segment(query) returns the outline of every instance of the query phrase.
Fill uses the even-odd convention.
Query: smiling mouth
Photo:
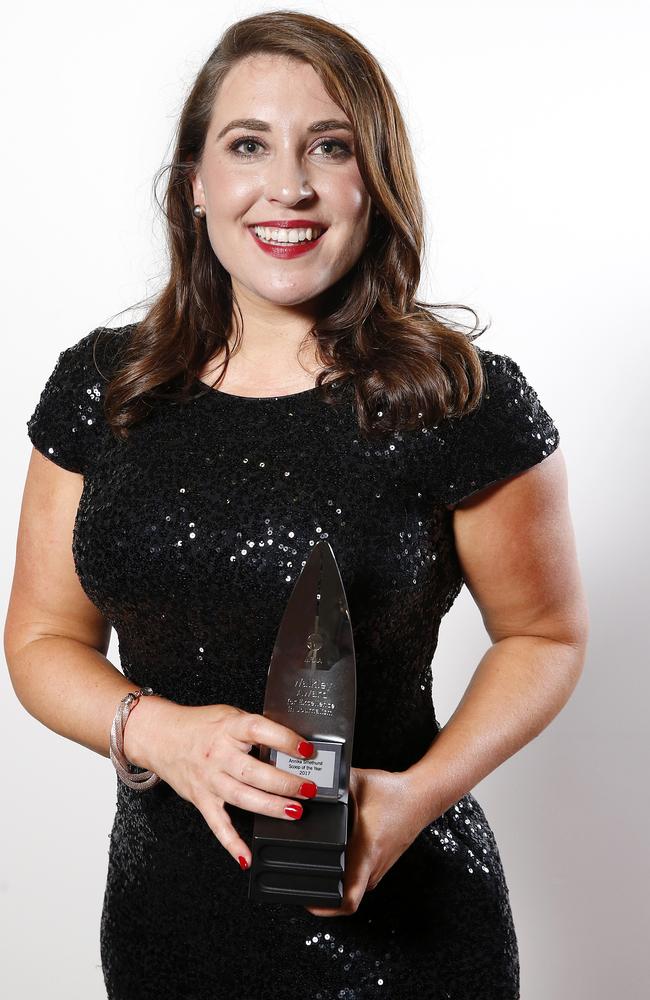
[[[315,243],[327,232],[327,227],[309,227],[305,228],[289,227],[281,229],[253,225],[248,227],[252,234],[263,243],[272,246],[296,246]]]

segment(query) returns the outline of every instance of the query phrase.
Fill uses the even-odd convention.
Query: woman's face
[[[281,56],[257,54],[240,61],[226,75],[219,90],[206,139],[203,156],[193,182],[194,202],[205,207],[208,236],[214,253],[231,276],[236,299],[239,285],[248,290],[243,295],[286,306],[307,304],[346,274],[360,257],[368,238],[372,205],[356,163],[353,134],[349,120],[327,94],[312,66]],[[312,221],[327,231],[304,252],[295,253],[293,241],[274,253],[261,248],[250,225],[291,220]],[[334,125],[311,130],[314,123],[333,121],[349,125],[350,130]],[[236,119],[254,119],[258,122],[228,128]]]

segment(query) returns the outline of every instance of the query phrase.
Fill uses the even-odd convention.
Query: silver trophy
[[[356,707],[356,665],[352,629],[346,596],[333,550],[328,542],[320,540],[315,546],[295,584],[283,614],[269,665],[263,715],[291,728],[313,743],[316,750],[311,758],[294,757],[273,748],[261,746],[259,759],[297,776],[314,781],[318,787],[314,798],[301,802],[304,813],[295,821],[255,814],[248,899],[333,908],[342,905],[345,852],[352,815],[348,802]]]

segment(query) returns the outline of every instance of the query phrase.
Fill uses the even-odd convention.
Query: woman
[[[572,693],[585,659],[587,615],[575,552],[558,430],[514,360],[482,348],[415,299],[420,272],[422,207],[406,130],[392,89],[370,52],[337,26],[306,14],[276,10],[230,26],[200,72],[182,110],[165,201],[172,261],[169,282],[139,323],[95,329],[62,352],[27,427],[34,447],[27,478],[6,641],[13,684],[24,707],[52,729],[106,756],[124,697],[148,687],[122,723],[124,759],[152,783],[144,789],[119,773],[101,928],[102,965],[109,998],[396,998],[514,998],[520,996],[517,940],[497,843],[471,788],[547,726]],[[337,910],[254,902],[247,897],[254,813],[297,821],[314,788],[255,757],[260,744],[292,754],[310,737],[261,716],[269,660],[284,606],[317,539],[327,537],[338,560],[354,627],[358,691],[351,790],[356,816],[347,848],[343,906]],[[451,720],[441,730],[431,703],[431,667],[440,623],[465,581],[479,607],[492,642]],[[122,674],[106,658],[111,627],[119,634]]]

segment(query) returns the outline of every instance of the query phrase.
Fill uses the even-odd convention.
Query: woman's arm
[[[10,677],[18,699],[28,712],[53,731],[108,758],[111,724],[120,701],[128,692],[138,690],[105,656],[110,641],[110,626],[82,589],[74,567],[71,545],[74,521],[83,486],[82,475],[62,469],[33,448],[23,496],[18,533],[14,576],[4,632],[4,646]],[[129,716],[125,730],[125,756],[135,764],[145,767],[148,728],[162,712],[174,710],[174,703],[158,698],[141,698]]]
[[[421,829],[454,804],[488,774],[533,739],[551,722],[571,696],[584,666],[588,637],[588,607],[580,576],[568,501],[567,474],[563,456],[559,446],[552,455],[528,470],[481,490],[457,506],[453,515],[456,547],[466,584],[476,602],[493,645],[482,658],[456,710],[421,759],[404,772],[412,792],[416,826]]]

